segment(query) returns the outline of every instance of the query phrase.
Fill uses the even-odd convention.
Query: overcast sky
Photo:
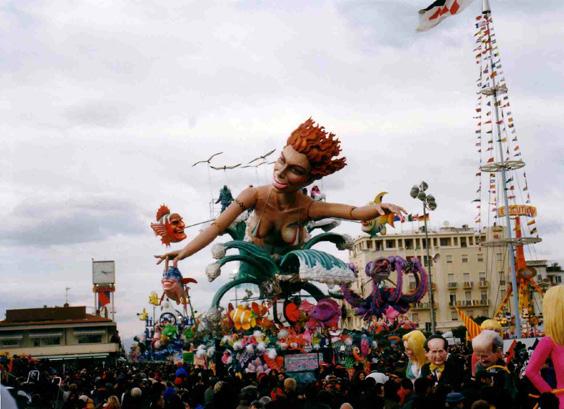
[[[116,259],[117,283],[116,303],[119,328],[126,337],[142,332],[142,323],[136,319],[152,289],[159,291],[161,269],[151,257],[164,249],[149,227],[161,202],[183,215],[188,225],[210,218],[209,201],[225,183],[235,192],[249,184],[269,183],[271,170],[265,167],[224,172],[190,165],[220,150],[225,152],[213,161],[217,165],[244,162],[273,148],[281,149],[289,133],[309,115],[339,136],[349,165],[320,184],[330,200],[362,205],[380,191],[390,192],[385,198],[418,213],[419,204],[409,197],[410,185],[426,179],[439,205],[432,218],[432,226],[472,224],[478,159],[474,146],[474,106],[478,66],[474,62],[474,17],[480,13],[480,1],[426,33],[416,33],[417,12],[432,0],[268,1],[64,1],[7,0],[0,4],[0,208],[0,318],[6,309],[63,304],[67,286],[71,304],[92,306],[91,259]],[[562,262],[563,225],[561,219],[563,194],[564,8],[562,1],[492,0],[494,23],[533,203],[538,207],[538,230],[544,241],[535,247],[534,257]],[[225,274],[210,285],[202,272],[212,259],[208,248],[181,264],[181,270],[201,281],[192,291],[196,309],[206,309],[214,290],[227,279]],[[359,235],[358,224],[343,224],[338,231]],[[198,231],[192,227],[187,234],[192,238]]]

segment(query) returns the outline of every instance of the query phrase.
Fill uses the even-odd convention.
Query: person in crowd
[[[413,383],[410,379],[406,378],[402,378],[399,383],[399,387],[397,391],[397,394],[399,398],[399,403],[402,408],[406,406],[409,402],[413,400],[415,396]]]
[[[106,403],[101,407],[104,409],[121,409],[121,405],[119,400],[117,396],[113,395],[112,395],[107,398]]]

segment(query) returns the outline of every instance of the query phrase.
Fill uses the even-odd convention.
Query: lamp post
[[[427,208],[431,211],[435,210],[437,206],[434,196],[430,194],[426,193],[428,186],[427,182],[422,181],[419,186],[415,185],[411,188],[410,195],[413,199],[418,199],[423,203],[424,226],[427,265],[429,298],[430,306],[431,328],[431,332],[435,334],[436,328],[436,321],[434,307],[434,301],[432,285],[431,263],[430,252],[430,244],[428,235],[427,212]]]

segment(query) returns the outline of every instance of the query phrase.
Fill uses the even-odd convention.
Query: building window
[[[77,338],[79,344],[96,343],[101,343],[102,341],[102,335],[100,334],[91,334],[85,335],[87,334],[83,335],[78,335]]]
[[[446,262],[448,263],[452,263],[453,257],[452,259],[452,255],[447,255],[446,258]]]
[[[469,282],[470,280],[470,273],[463,273],[463,281],[465,282]]]
[[[470,245],[472,246],[474,243],[474,236],[473,238],[472,236],[468,238],[469,244]]]
[[[386,240],[386,248],[395,248],[396,246],[395,240]]]
[[[468,263],[468,255],[462,255],[461,259],[462,263]]]
[[[461,247],[466,248],[467,246],[467,242],[466,237],[461,237],[460,239],[460,243]]]
[[[465,291],[465,300],[471,300],[471,292],[469,291]]]
[[[49,337],[45,338],[41,338],[41,346],[45,346],[60,345],[61,343],[61,338],[59,337]]]
[[[448,283],[452,283],[455,282],[454,275],[454,273],[448,273]]]
[[[554,275],[554,282],[557,283],[561,283],[562,281],[562,277],[560,275],[556,275],[555,277]]]
[[[477,262],[484,262],[483,254],[478,254],[477,257]]]
[[[440,238],[440,246],[451,246],[451,238]]]
[[[454,311],[451,311],[451,320],[454,321],[458,321],[458,314],[456,310],[452,310]]]
[[[405,249],[413,249],[414,244],[413,243],[413,239],[405,239],[404,241],[405,245]]]
[[[481,291],[481,300],[483,303],[487,302],[487,292],[485,291]]]
[[[19,347],[20,345],[20,339],[12,338],[14,339],[10,338],[8,339],[4,339],[0,340],[0,346],[3,347]]]
[[[367,247],[368,249],[372,249],[373,245],[371,244],[373,244],[371,240],[367,240]]]
[[[449,297],[449,305],[452,306],[456,306],[456,294],[450,294]]]
[[[437,238],[433,238],[433,245],[434,247],[438,247],[438,242]]]
[[[458,247],[458,239],[459,238],[455,237],[453,239],[453,246]]]
[[[412,321],[417,322],[418,322],[419,318],[419,317],[418,313],[413,313],[412,316]]]
[[[496,261],[498,262],[502,262],[503,260],[503,254],[501,253],[496,253]]]

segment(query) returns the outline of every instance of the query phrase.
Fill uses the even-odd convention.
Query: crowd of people
[[[69,368],[55,367],[49,362],[18,358],[13,359],[9,376],[4,376],[4,384],[10,388],[19,408],[43,408],[84,409],[104,408],[143,409],[155,408],[258,409],[264,408],[319,409],[353,409],[488,408],[529,408],[540,402],[540,408],[558,408],[558,397],[550,393],[539,395],[522,374],[530,353],[524,345],[518,345],[510,352],[511,364],[507,364],[502,352],[502,340],[496,332],[485,330],[469,344],[449,345],[441,335],[420,338],[426,359],[417,362],[419,344],[408,341],[418,333],[413,332],[404,336],[405,358],[401,368],[391,366],[389,361],[373,362],[369,368],[358,366],[353,373],[342,366],[322,363],[315,373],[315,382],[300,383],[298,375],[275,370],[262,374],[236,373],[225,370],[212,371],[184,364],[160,363],[133,363],[120,361],[110,365]],[[542,378],[555,387],[555,370],[547,365],[542,372]]]

